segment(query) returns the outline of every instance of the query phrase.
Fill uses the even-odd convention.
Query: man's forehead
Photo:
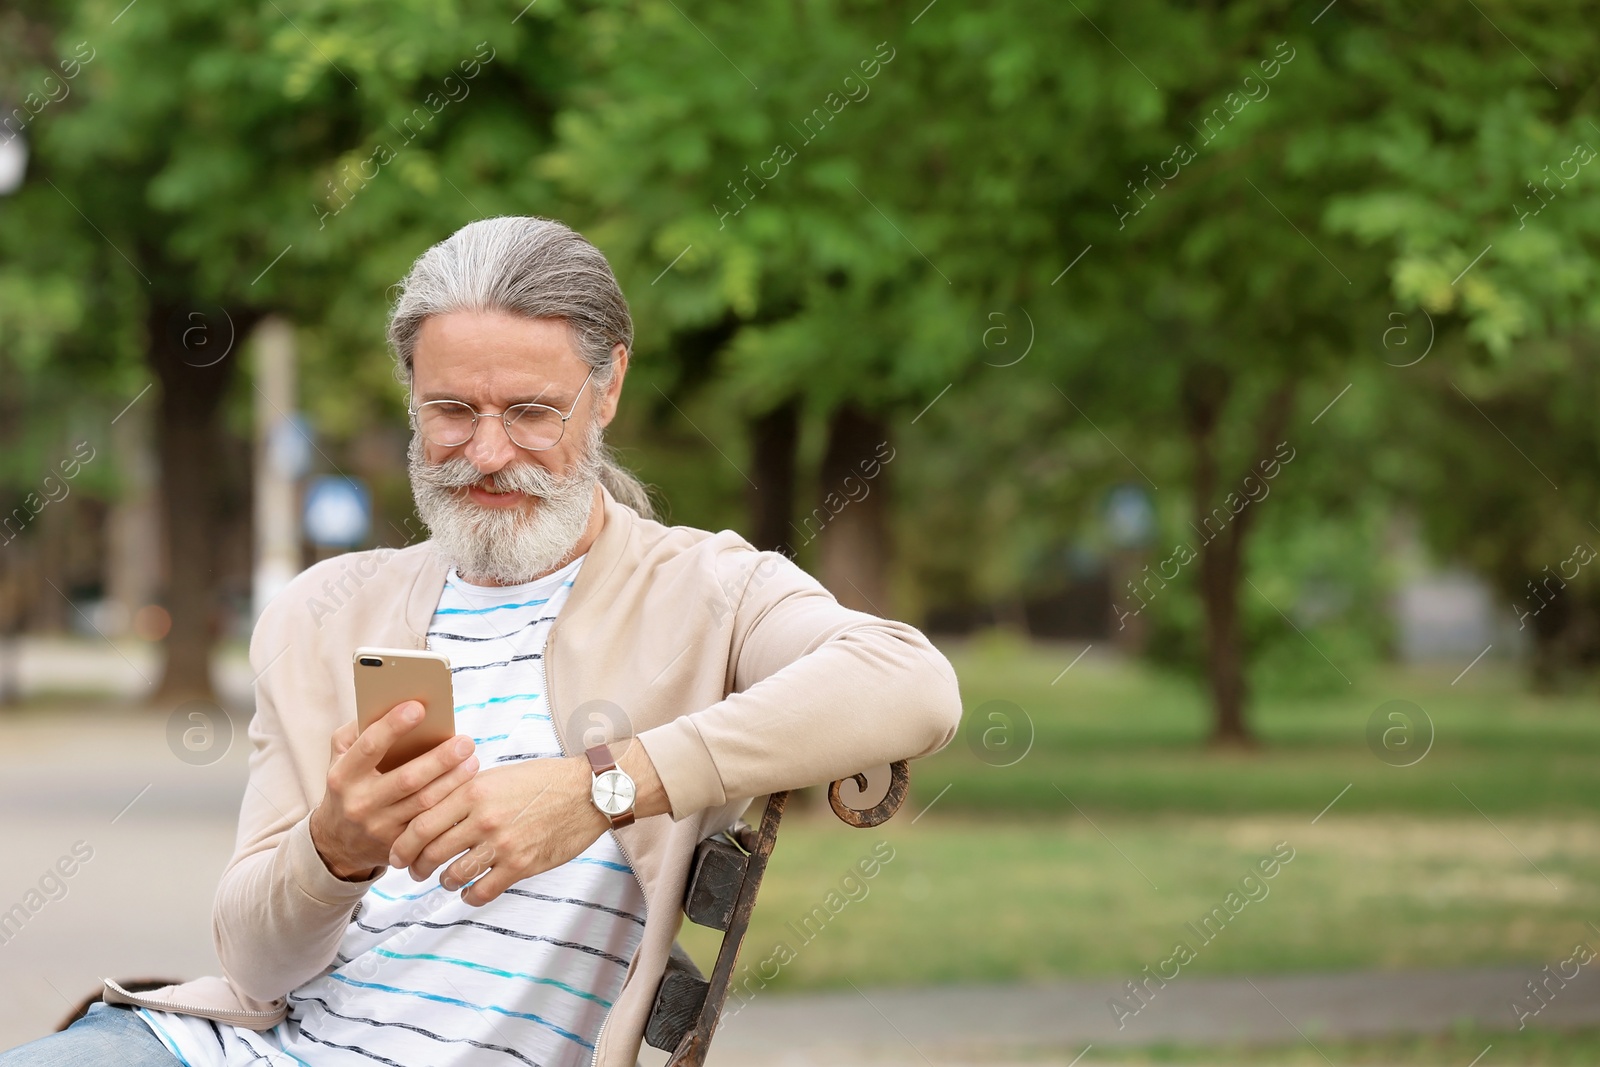
[[[413,384],[419,398],[458,397],[470,392],[516,393],[512,399],[558,399],[576,392],[588,368],[575,352],[567,323],[554,319],[534,319],[497,312],[453,312],[429,317],[419,329],[413,353]]]

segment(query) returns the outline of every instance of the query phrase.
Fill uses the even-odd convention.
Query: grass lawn
[[[1600,921],[1600,716],[1588,698],[1540,699],[1523,693],[1518,677],[1485,661],[1452,687],[1453,671],[1384,674],[1314,699],[1260,702],[1254,712],[1263,746],[1244,755],[1206,749],[1204,703],[1190,685],[1140,668],[1087,657],[1061,677],[1077,650],[989,645],[953,649],[969,715],[988,700],[1012,700],[1033,720],[1033,745],[1015,765],[996,768],[977,758],[964,732],[942,753],[913,765],[913,793],[901,815],[877,830],[853,831],[827,815],[793,812],[782,829],[740,964],[757,965],[782,941],[797,953],[776,978],[775,988],[864,986],[1095,977],[1128,978],[1161,959],[1266,856],[1281,842],[1295,855],[1208,945],[1184,973],[1220,974],[1554,962],[1580,939],[1600,944],[1588,921]],[[1364,729],[1373,709],[1391,698],[1413,701],[1431,716],[1438,734],[1425,759],[1404,769],[1385,765],[1367,746]],[[809,942],[793,929],[881,839],[895,855]],[[687,927],[681,940],[698,959],[709,961],[719,935]]]
[[[775,988],[918,984],[1093,977],[1128,979],[1170,954],[1176,941],[1186,940],[1199,955],[1184,974],[1292,972],[1557,961],[1581,938],[1600,946],[1585,921],[1600,915],[1600,826],[1581,820],[1502,819],[1498,826],[1550,877],[1548,882],[1483,819],[1337,813],[1337,808],[1314,825],[1302,816],[1107,816],[1094,819],[1099,831],[1080,816],[1003,823],[958,814],[857,832],[827,817],[785,820],[740,962],[754,967],[784,942],[797,953],[774,982]],[[1281,841],[1294,855],[1230,921],[1204,945],[1191,931]],[[821,927],[797,932],[801,921],[881,839],[890,842],[894,857]],[[698,959],[709,960],[720,935],[687,926],[681,940]]]
[[[1594,692],[1546,698],[1528,694],[1517,671],[1485,660],[1452,685],[1458,666],[1432,670],[1384,670],[1346,684],[1330,670],[1324,694],[1292,699],[1260,698],[1250,711],[1262,747],[1246,753],[1222,753],[1204,747],[1209,721],[1205,698],[1197,684],[1136,665],[1099,660],[1095,650],[1062,675],[1080,649],[989,641],[946,648],[959,673],[967,715],[961,733],[944,751],[914,766],[912,803],[926,803],[947,784],[953,784],[939,808],[1017,816],[1073,810],[1062,792],[1091,814],[1115,811],[1131,813],[1316,813],[1349,783],[1353,788],[1338,802],[1340,811],[1474,814],[1472,803],[1487,813],[1587,814],[1600,810],[1600,713]],[[1435,736],[1430,752],[1412,767],[1393,767],[1376,758],[1365,742],[1368,718],[1391,699],[1413,702],[1432,720]],[[997,726],[983,706],[998,699],[1017,705],[1032,724],[1032,746],[1014,766],[990,766],[973,753],[985,729]]]

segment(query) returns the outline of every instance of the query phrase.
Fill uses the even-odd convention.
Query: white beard
[[[418,513],[430,532],[437,551],[470,583],[520,584],[551,573],[568,560],[588,527],[601,466],[602,432],[598,422],[593,422],[574,470],[560,476],[531,460],[508,464],[494,475],[494,487],[519,491],[538,498],[530,514],[519,508],[487,508],[473,503],[461,490],[485,478],[468,459],[459,456],[436,465],[424,460],[422,438],[414,433],[408,452],[411,485]]]

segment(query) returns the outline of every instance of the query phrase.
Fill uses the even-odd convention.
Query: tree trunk
[[[1194,528],[1199,538],[1199,584],[1205,621],[1206,669],[1213,710],[1212,745],[1250,747],[1256,743],[1246,719],[1247,691],[1243,637],[1240,625],[1239,596],[1242,581],[1245,538],[1256,517],[1257,504],[1246,505],[1237,515],[1224,505],[1223,510],[1230,521],[1218,522],[1213,511],[1218,486],[1217,429],[1232,389],[1232,383],[1221,369],[1201,367],[1185,378],[1181,402],[1194,454]],[[1257,420],[1259,435],[1249,465],[1231,484],[1237,486],[1273,454],[1273,448],[1287,424],[1293,389],[1285,384],[1269,396]]]
[[[1530,688],[1536,693],[1551,695],[1560,692],[1562,676],[1573,663],[1569,633],[1573,623],[1572,596],[1563,587],[1552,591],[1546,583],[1541,590],[1550,599],[1542,604],[1534,594],[1526,592],[1529,587],[1536,586],[1541,575],[1537,575],[1525,585],[1525,596],[1541,606],[1531,616]]]
[[[153,447],[155,403],[147,397],[134,405],[110,429],[109,445],[113,455],[104,461],[115,465],[119,490],[107,521],[106,598],[118,606],[125,632],[130,630],[137,611],[160,600],[160,569],[152,564],[161,558],[161,524],[157,458]]]
[[[890,557],[886,466],[894,457],[886,421],[848,404],[837,410],[830,419],[828,442],[822,464],[818,504],[797,529],[807,539],[820,535],[819,568],[821,581],[844,606],[882,616],[888,608],[888,572]]]
[[[1213,708],[1212,743],[1220,745],[1250,745],[1254,741],[1244,717],[1246,690],[1242,641],[1238,620],[1239,560],[1237,539],[1229,536],[1207,544],[1200,550],[1200,583],[1205,617],[1208,654],[1207,673]]]
[[[232,337],[242,336],[248,324],[235,314],[231,325],[192,318],[183,307],[158,302],[151,307],[147,324],[149,362],[160,384],[156,430],[160,475],[162,538],[165,562],[164,603],[172,622],[165,640],[164,674],[151,703],[167,709],[192,699],[216,700],[210,670],[210,656],[218,628],[216,618],[215,516],[212,505],[218,476],[219,410],[232,376],[237,354],[215,358],[215,348],[231,340],[212,333],[203,340],[200,331],[226,330]]]
[[[749,489],[746,494],[750,518],[751,540],[757,549],[778,551],[792,557],[797,549],[791,529],[794,518],[794,509],[800,406],[798,399],[790,399],[772,410],[751,420],[749,426],[754,462],[753,479],[760,489]]]

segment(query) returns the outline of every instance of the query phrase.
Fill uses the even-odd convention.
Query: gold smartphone
[[[369,647],[355,649],[353,660],[358,731],[363,731],[398,705],[410,700],[421,701],[425,711],[424,719],[411,730],[397,739],[377,767],[380,772],[387,772],[428,751],[455,734],[452,685],[448,658],[443,654],[427,651]]]

